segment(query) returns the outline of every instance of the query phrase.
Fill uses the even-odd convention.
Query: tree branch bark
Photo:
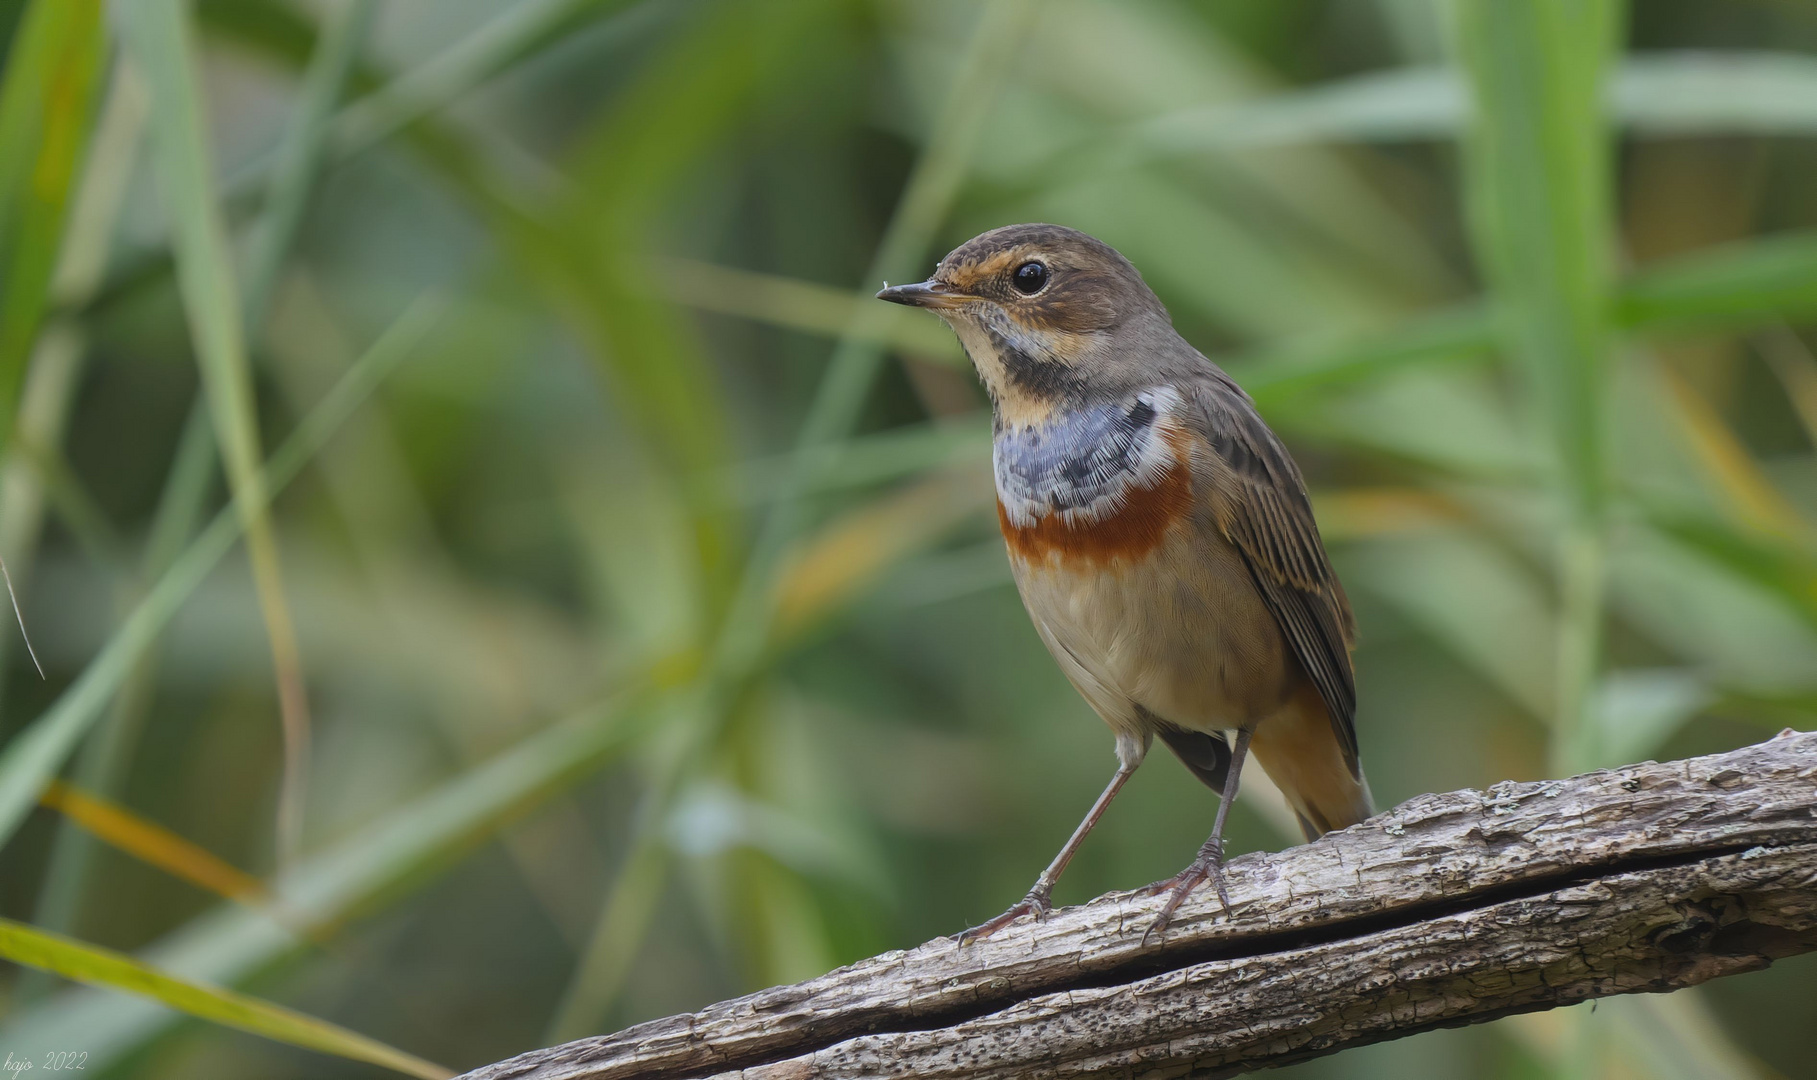
[[[471,1080],[620,1080],[868,1078],[1223,1077],[1440,1027],[1462,1025],[1612,994],[1667,991],[1766,966],[1776,959],[1817,948],[1817,734],[1785,733],[1767,742],[1720,755],[1590,773],[1570,779],[1423,796],[1311,845],[1235,858],[1226,868],[1233,907],[1223,913],[1212,889],[1199,890],[1163,936],[1142,940],[1162,901],[1139,892],[1110,894],[967,946],[940,938],[909,951],[884,954],[794,986],[779,987],[619,1032],[525,1054],[469,1073]]]

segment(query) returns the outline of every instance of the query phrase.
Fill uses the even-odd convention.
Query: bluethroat
[[[1163,930],[1189,892],[1209,878],[1228,908],[1222,869],[1224,827],[1246,757],[1252,754],[1287,798],[1307,839],[1361,821],[1373,812],[1354,732],[1353,619],[1346,597],[1325,553],[1299,469],[1241,387],[1176,332],[1168,312],[1131,263],[1111,247],[1075,229],[1029,223],[988,231],[949,253],[925,282],[884,288],[879,299],[933,310],[955,330],[993,402],[993,463],[999,521],[1020,595],[1040,636],[1070,682],[1114,732],[1118,768],[1088,814],[1021,902],[963,937],[983,938],[1023,915],[1046,916],[1054,883],[1158,736],[1220,798],[1211,834],[1185,871],[1153,887],[1170,895],[1150,932]]]

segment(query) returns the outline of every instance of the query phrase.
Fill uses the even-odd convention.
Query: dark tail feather
[[[1157,725],[1160,736],[1170,749],[1203,783],[1222,796],[1231,760],[1231,750],[1223,735],[1191,731],[1163,723]]]

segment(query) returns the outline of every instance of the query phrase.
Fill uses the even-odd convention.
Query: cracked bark
[[[1184,904],[1164,938],[1141,940],[1163,900],[1132,893],[1109,894],[1038,923],[1023,920],[985,941],[961,947],[949,938],[871,958],[797,985],[776,988],[602,1036],[533,1052],[468,1073],[472,1080],[621,1080],[869,1078],[1221,1077],[1411,1034],[1622,993],[1667,991],[1766,966],[1776,959],[1817,948],[1817,734],[1787,734],[1722,755],[1594,772],[1570,779],[1423,796],[1311,845],[1236,858],[1226,868],[1233,907],[1226,914],[1208,888]]]

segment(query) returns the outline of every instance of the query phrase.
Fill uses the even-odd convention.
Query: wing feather
[[[1247,394],[1215,367],[1189,385],[1185,420],[1215,455],[1213,513],[1216,527],[1242,554],[1255,585],[1295,655],[1323,699],[1350,772],[1360,776],[1354,718],[1356,701],[1350,653],[1355,628],[1346,596],[1326,556],[1301,475],[1282,443],[1260,418]]]

